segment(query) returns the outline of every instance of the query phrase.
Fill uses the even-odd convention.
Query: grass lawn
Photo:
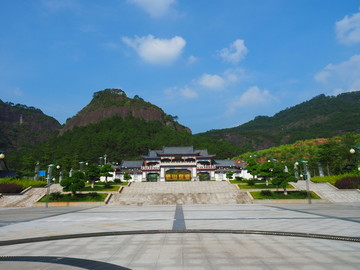
[[[256,184],[253,186],[251,186],[247,184],[239,184],[239,188],[242,189],[272,189],[276,188],[276,186],[270,183],[269,184],[267,187],[265,183],[259,183],[261,184]],[[295,188],[292,185],[288,184],[287,187],[288,188]]]
[[[42,187],[47,185],[47,182],[45,181],[34,180],[29,178],[14,179],[10,178],[1,178],[0,180],[0,184],[16,184],[22,186],[24,190],[30,186],[37,187]]]
[[[117,186],[128,185],[128,182],[115,182],[109,181],[108,184],[110,184],[112,186]],[[95,182],[95,186],[102,186],[106,184],[106,182],[101,182],[97,181],[99,182]]]
[[[83,191],[90,191],[94,192],[99,191],[116,191],[121,187],[118,185],[111,185],[111,187],[105,187],[102,185],[95,185],[93,189],[91,186],[92,185],[86,185],[85,187],[80,190]]]
[[[95,202],[104,201],[108,194],[104,193],[98,193],[98,194],[94,199],[94,197],[90,195],[85,193],[86,194],[77,194],[76,196],[72,196],[72,194],[62,194],[61,193],[60,198],[56,199],[57,200],[51,198],[51,196],[49,196],[49,198],[48,202]],[[47,201],[46,194],[45,196],[40,199],[39,202],[45,202]]]
[[[320,183],[327,182],[333,185],[335,185],[337,181],[343,178],[349,177],[353,177],[357,176],[356,174],[348,173],[346,174],[339,175],[323,176],[325,177],[316,176],[311,178],[311,181],[315,183]]]
[[[260,191],[253,191],[255,192],[250,192],[253,198],[256,199],[307,199],[307,192],[305,191],[288,191],[288,195],[284,195],[284,192],[282,191],[277,191],[271,192],[271,194],[270,196],[262,195]],[[314,199],[320,199],[320,197],[313,192],[311,192],[311,198]]]

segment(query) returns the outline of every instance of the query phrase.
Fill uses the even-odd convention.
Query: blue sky
[[[122,88],[130,98],[137,95],[163,109],[166,113],[178,116],[179,122],[191,128],[194,133],[215,129],[233,127],[251,120],[258,115],[271,115],[321,94],[334,95],[344,92],[360,90],[360,2],[356,0],[153,0],[0,0],[0,99],[39,108],[45,113],[54,117],[62,123],[74,115],[90,102],[93,93],[108,88]]]

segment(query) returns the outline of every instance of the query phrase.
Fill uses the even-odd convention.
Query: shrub
[[[8,178],[1,178],[0,180],[0,184],[16,184],[22,186],[23,189],[25,189],[31,186],[35,187],[36,186],[45,186],[47,183],[44,181],[39,181],[27,178],[18,179]]]
[[[114,181],[116,183],[121,183],[121,179],[116,178]]]
[[[259,193],[263,196],[272,196],[272,191],[270,190],[263,190]]]
[[[318,183],[327,182],[333,185],[339,180],[346,177],[352,177],[356,175],[349,173],[346,174],[338,175],[322,176],[324,177],[316,176],[311,178],[311,181],[315,183]]]
[[[23,189],[24,188],[20,185],[16,184],[0,184],[0,193],[20,193]]]
[[[255,180],[248,180],[247,183],[249,186],[254,186],[255,184]]]
[[[96,198],[100,195],[96,192],[91,192],[88,194],[90,198]]]
[[[235,179],[236,180],[240,181],[244,179],[242,177],[236,176]]]
[[[356,189],[360,188],[360,177],[346,177],[339,180],[335,183],[335,186],[340,189]]]
[[[61,192],[53,192],[51,193],[50,194],[50,200],[55,200],[53,201],[58,200],[62,197]]]

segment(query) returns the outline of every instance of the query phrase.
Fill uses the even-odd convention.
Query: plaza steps
[[[330,202],[335,203],[343,203],[360,202],[360,192],[357,190],[344,190],[338,189],[332,185],[328,183],[314,183],[310,181],[309,186],[310,190],[314,191],[319,194],[322,198]],[[298,189],[302,190],[306,190],[306,181],[302,180],[301,180],[296,183],[290,183],[293,185]]]
[[[9,207],[31,207],[35,205],[35,203],[45,195],[46,195],[47,189],[46,187],[34,187],[22,194],[18,194],[10,195],[3,194],[0,198],[0,208]],[[50,193],[53,192],[62,191],[62,187],[58,184],[52,184],[50,187]]]
[[[238,190],[236,186],[226,182],[221,182],[207,181],[205,182],[149,182],[133,183],[129,186],[124,188],[121,193],[113,195],[108,204],[111,205],[155,205],[178,204],[236,204],[251,203],[251,201],[247,194]]]

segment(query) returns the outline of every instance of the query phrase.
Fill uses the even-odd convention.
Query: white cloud
[[[162,17],[169,13],[171,9],[172,5],[176,4],[176,0],[128,0],[128,2],[132,3],[140,7],[141,8],[152,17],[157,18]]]
[[[222,75],[213,74],[209,74],[205,73],[199,78],[195,80],[195,83],[206,88],[214,90],[220,90],[224,89],[228,85],[236,83],[245,77],[245,73],[243,69],[239,68],[237,69],[229,69],[225,71]]]
[[[356,91],[360,90],[360,54],[352,56],[349,60],[339,63],[341,64],[330,64],[328,65],[314,76],[315,80],[324,86],[328,88],[332,87],[334,94],[342,92]]]
[[[197,83],[202,86],[210,89],[217,90],[225,88],[226,82],[221,76],[214,74],[203,74],[198,80],[197,78]]]
[[[236,64],[242,60],[248,52],[248,50],[246,46],[245,45],[244,40],[238,39],[231,43],[229,48],[223,48],[219,53],[220,57],[224,58],[222,59],[224,60],[231,63]]]
[[[277,101],[275,97],[271,95],[269,91],[265,89],[265,90],[260,89],[258,86],[253,86],[249,88],[242,94],[242,95],[234,99],[232,103],[231,103],[227,112],[226,113],[227,115],[231,115],[235,113],[236,112],[238,108],[270,104]]]
[[[178,58],[186,44],[186,41],[182,37],[176,36],[170,39],[162,39],[156,38],[151,35],[143,37],[136,37],[132,39],[127,37],[123,37],[122,40],[124,43],[131,47],[136,51],[140,58],[147,62],[154,64],[170,64]]]
[[[182,87],[175,87],[177,86],[168,88],[164,91],[166,95],[170,98],[177,98],[179,95],[187,99],[194,99],[198,97],[198,93],[189,87],[188,86]]]
[[[335,27],[336,35],[338,39],[341,43],[348,44],[348,45],[353,44],[360,43],[360,12],[359,12],[350,16],[346,16],[341,20],[336,22]]]
[[[198,58],[192,55],[188,57],[188,62],[189,64],[193,64],[193,63],[197,62]]]
[[[197,91],[196,93],[193,89],[192,89],[188,87],[183,87],[185,88],[180,89],[180,92],[182,96],[189,99],[193,99],[198,97]]]

